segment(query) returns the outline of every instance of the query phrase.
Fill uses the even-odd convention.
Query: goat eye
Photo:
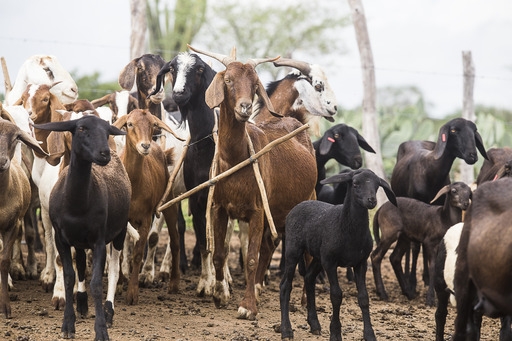
[[[230,79],[226,78],[224,79],[225,83],[230,83]]]
[[[323,91],[324,87],[322,83],[319,83],[315,85],[315,90],[319,92]]]
[[[204,68],[202,67],[201,67],[197,70],[197,74],[199,74],[199,75],[203,73],[204,72]]]
[[[127,126],[128,128],[132,128],[133,127],[133,123],[131,122],[127,122]]]
[[[453,128],[451,130],[450,128],[450,133],[454,134],[457,133],[457,130]]]
[[[334,133],[334,138],[336,139],[340,138],[340,136],[337,132],[335,135]]]
[[[84,127],[80,126],[79,128],[78,126],[78,131],[81,132],[81,133],[86,131],[86,129]]]

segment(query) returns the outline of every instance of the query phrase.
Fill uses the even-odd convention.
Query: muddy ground
[[[238,306],[244,290],[243,274],[238,262],[238,236],[234,234],[230,262],[234,283],[231,302],[227,309],[216,309],[210,297],[198,297],[195,292],[199,271],[190,271],[182,276],[180,294],[168,295],[166,285],[161,283],[151,288],[140,288],[140,304],[130,307],[124,303],[124,293],[116,298],[114,324],[109,333],[112,340],[120,341],[179,340],[280,340],[280,335],[273,330],[280,322],[279,295],[279,278],[275,269],[271,271],[270,282],[263,292],[259,315],[255,321],[236,319]],[[420,282],[418,289],[418,297],[410,301],[401,294],[387,257],[383,262],[383,277],[390,299],[386,302],[377,299],[370,263],[367,275],[367,284],[370,297],[370,309],[373,326],[378,340],[435,340],[435,309],[425,306],[425,289]],[[61,340],[60,331],[64,311],[53,310],[50,304],[52,294],[43,290],[37,280],[16,281],[11,292],[12,319],[0,320],[0,340],[27,341]],[[306,320],[305,309],[300,307],[302,280],[298,275],[294,282],[291,301],[292,306],[291,321],[295,331],[295,340],[328,340],[329,320],[332,313],[327,285],[317,285],[317,302],[320,321],[323,329],[321,336],[311,335]],[[357,291],[354,284],[346,281],[344,269],[339,269],[339,278],[343,293],[341,312],[342,331],[344,340],[362,340],[362,325],[361,312],[357,304]],[[76,340],[94,340],[94,315],[87,318],[78,320],[76,326]],[[484,318],[482,340],[499,340],[499,321]],[[446,330],[446,340],[453,330],[454,308],[450,306]],[[187,251],[190,260],[195,239],[193,232],[187,231]],[[164,228],[159,246],[159,261],[164,251],[167,233]],[[279,248],[274,256],[273,265],[277,265],[280,258]],[[93,312],[92,302],[89,298],[89,311]],[[44,259],[41,252],[41,268]]]

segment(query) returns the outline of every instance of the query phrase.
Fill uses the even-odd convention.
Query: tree
[[[340,12],[333,11],[337,3],[332,1],[298,1],[286,3],[280,2],[242,2],[235,0],[227,0],[217,3],[211,7],[211,11],[199,35],[200,39],[195,43],[203,45],[207,49],[219,53],[228,54],[232,47],[236,46],[238,57],[249,58],[259,58],[277,56],[296,58],[302,56],[303,60],[313,62],[320,57],[328,55],[333,57],[344,52],[344,46],[342,41],[338,39],[329,39],[325,37],[336,37],[340,29],[349,23],[348,18],[343,16]],[[274,80],[281,68],[274,68],[269,65],[262,64],[261,68],[271,73]]]
[[[207,4],[207,0],[176,0],[174,10],[171,10],[168,3],[162,5],[159,0],[148,1],[147,13],[149,33],[149,43],[150,51],[159,54],[166,60],[171,60],[178,52],[187,51],[187,44],[191,43],[203,24],[205,20]]]
[[[146,0],[131,0],[131,25],[130,48],[130,59],[136,58],[142,55],[146,52],[146,35],[147,31],[146,8]]]

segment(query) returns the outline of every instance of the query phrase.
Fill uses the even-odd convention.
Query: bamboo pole
[[[258,152],[251,157],[243,161],[226,171],[208,180],[188,191],[170,201],[163,205],[158,208],[160,211],[184,199],[206,187],[210,186],[214,186],[218,181],[232,174],[251,163],[266,153],[268,153],[271,149],[277,145],[286,141],[293,137],[299,133],[309,128],[309,123],[302,126],[284,136],[281,137],[273,141],[267,145]]]

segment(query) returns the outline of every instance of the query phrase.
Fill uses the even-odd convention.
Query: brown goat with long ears
[[[250,157],[249,139],[253,142],[255,153],[260,150],[271,141],[283,136],[301,126],[297,120],[289,117],[256,125],[247,123],[253,112],[252,104],[255,94],[259,96],[270,111],[274,112],[273,107],[254,68],[261,63],[277,60],[271,59],[249,60],[246,64],[236,61],[234,52],[229,56],[200,51],[189,46],[192,50],[220,60],[227,68],[217,74],[206,92],[206,102],[211,108],[219,106],[218,172],[222,173]],[[252,167],[245,167],[217,183],[213,197],[212,222],[214,233],[214,263],[216,270],[216,282],[213,295],[217,307],[226,306],[230,297],[228,285],[222,271],[223,266],[226,261],[226,252],[224,244],[228,218],[249,222],[249,243],[247,259],[247,283],[244,297],[237,312],[240,318],[254,319],[258,312],[255,285],[256,277],[265,271],[270,260],[260,258],[260,246],[272,244],[264,231],[268,226],[265,216],[263,203]],[[315,198],[314,188],[317,174],[313,147],[308,135],[303,132],[295,137],[277,146],[258,160],[269,203],[271,214],[278,232],[283,233],[286,215],[297,204],[302,201]],[[271,253],[261,252],[262,255]]]

